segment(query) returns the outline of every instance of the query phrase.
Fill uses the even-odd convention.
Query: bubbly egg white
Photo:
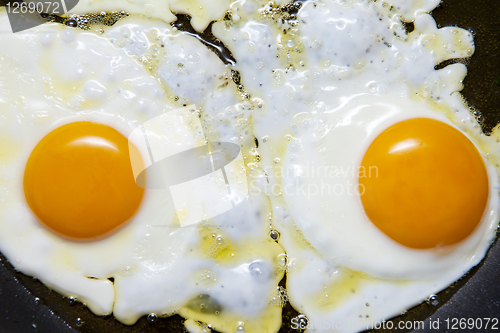
[[[150,0],[146,1],[142,0],[127,1],[115,0],[97,0],[80,0],[74,9],[68,12],[69,15],[80,14],[85,14],[93,12],[102,12],[125,11],[150,17],[163,20],[167,23],[175,22],[176,18],[172,11],[179,13],[191,15],[192,19],[191,23],[196,30],[201,31],[205,30],[211,21],[219,19],[223,17],[229,4],[229,0],[215,2],[204,0],[184,1],[176,0],[166,1]]]

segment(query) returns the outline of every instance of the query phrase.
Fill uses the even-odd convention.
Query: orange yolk
[[[57,233],[71,238],[86,239],[102,236],[121,225],[132,217],[138,209],[142,200],[144,190],[136,185],[133,175],[129,152],[128,139],[112,128],[104,125],[88,122],[75,122],[57,128],[42,139],[34,149],[27,163],[24,176],[24,193],[30,208],[43,224]],[[131,145],[131,149],[137,149]]]
[[[362,162],[361,170],[370,170],[370,172],[360,172],[359,180],[362,204],[369,219],[383,232],[397,242],[411,248],[426,249],[458,243],[472,233],[481,220],[487,203],[489,190],[487,171],[483,160],[477,149],[465,135],[447,124],[431,119],[417,118],[398,123],[387,129],[374,140],[366,153]]]

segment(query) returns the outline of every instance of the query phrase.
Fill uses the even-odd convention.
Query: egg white
[[[176,0],[164,1],[151,0],[147,1],[141,0],[126,1],[116,0],[97,1],[85,0],[81,0],[75,7],[68,12],[69,15],[84,14],[95,12],[102,12],[125,11],[150,17],[163,20],[167,23],[175,22],[176,18],[172,11],[193,16],[191,23],[196,30],[201,31],[205,30],[210,22],[214,20],[221,19],[224,15],[229,5],[229,0],[213,2],[205,0],[188,1],[190,2]]]

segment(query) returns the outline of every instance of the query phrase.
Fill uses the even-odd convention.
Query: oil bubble
[[[77,318],[76,321],[76,327],[82,327],[84,323],[84,322],[81,318]]]
[[[427,300],[427,302],[428,304],[433,306],[437,306],[439,305],[439,301],[436,295],[431,295]]]
[[[147,317],[148,322],[152,324],[156,322],[158,317],[157,316],[155,313],[150,313]]]
[[[238,322],[236,329],[235,328],[235,333],[246,333],[246,329],[243,322]]]
[[[271,230],[269,234],[269,237],[274,240],[277,241],[278,241],[280,237],[280,233],[276,230]]]
[[[269,280],[271,277],[272,270],[270,265],[266,262],[262,260],[258,260],[253,262],[249,265],[249,270],[251,275],[258,281],[262,281],[263,282]]]
[[[67,22],[66,20],[66,25],[70,27],[77,27],[78,25],[77,21],[75,20],[68,20]]]

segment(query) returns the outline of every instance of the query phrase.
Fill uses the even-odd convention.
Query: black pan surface
[[[125,326],[117,322],[112,316],[100,317],[95,316],[82,304],[74,303],[49,289],[35,279],[16,272],[4,257],[0,255],[0,332],[12,333],[37,332],[45,333],[64,332],[185,332],[182,318],[175,316],[165,319],[149,320],[144,316],[135,326]],[[486,133],[490,132],[500,121],[500,0],[445,0],[432,14],[440,26],[457,26],[471,30],[475,37],[476,51],[473,57],[467,61],[469,73],[464,83],[465,87],[463,94],[478,113]],[[491,321],[488,329],[461,329],[459,325],[454,330],[452,326],[454,320],[482,318],[483,326],[490,317],[500,319],[500,245],[495,241],[484,261],[454,285],[437,295],[438,304],[422,304],[393,320],[395,327],[399,321],[425,321],[425,327],[413,332],[491,332],[500,331],[500,322],[493,330]],[[291,319],[299,314],[288,304],[284,310],[282,328],[280,332],[300,332],[291,329]],[[382,329],[376,332],[396,332],[395,330]],[[397,332],[407,332],[412,330],[401,329]],[[445,67],[450,62],[439,65]]]

